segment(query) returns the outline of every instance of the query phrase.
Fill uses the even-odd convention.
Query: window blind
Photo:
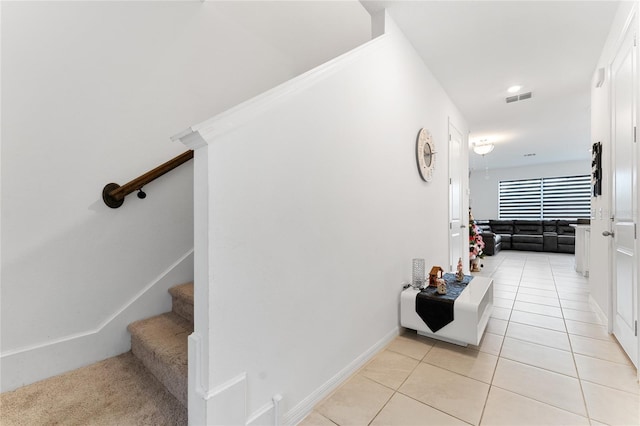
[[[589,175],[571,176],[504,181],[499,181],[499,219],[565,219],[590,218],[591,184],[591,179]]]

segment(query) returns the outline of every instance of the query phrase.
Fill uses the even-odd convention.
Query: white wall
[[[193,203],[192,164],[185,165],[145,187],[148,197],[142,201],[131,195],[119,210],[108,209],[101,200],[102,187],[109,182],[124,183],[185,150],[168,138],[190,124],[226,109],[265,90],[322,61],[330,51],[334,56],[368,39],[367,14],[357,2],[309,5],[304,18],[308,19],[318,7],[323,9],[321,24],[344,38],[340,43],[325,41],[320,55],[309,49],[302,61],[265,39],[270,27],[262,28],[259,35],[243,24],[243,10],[215,2],[2,2],[2,294],[1,307],[2,391],[128,350],[127,321],[169,309],[169,297],[163,290],[163,302],[155,307],[138,300],[169,286],[164,277],[172,276],[176,284],[192,278],[190,251],[193,245]],[[261,5],[261,16],[277,28],[287,23],[269,19],[269,5]],[[299,43],[312,36],[321,43],[323,33],[308,31]],[[146,306],[130,315],[131,306]],[[94,346],[96,336],[101,337],[98,351]],[[106,333],[117,323],[119,332]],[[176,276],[166,268],[183,271]]]
[[[475,220],[498,219],[498,189],[500,180],[510,180],[547,177],[583,175],[588,175],[591,171],[590,160],[584,161],[560,162],[512,168],[489,168],[488,172],[481,166],[479,160],[475,159],[479,167],[470,173],[470,204]],[[590,147],[585,144],[585,151]],[[472,152],[470,156],[476,156]]]
[[[411,279],[411,258],[425,258],[428,265],[448,264],[448,194],[447,127],[449,117],[462,134],[468,134],[466,123],[408,41],[394,26],[392,32],[305,77],[194,128],[181,138],[192,146],[208,143],[196,151],[196,189],[196,205],[208,209],[196,223],[197,234],[210,236],[196,244],[197,264],[210,269],[196,272],[196,302],[208,300],[208,322],[202,325],[196,317],[196,348],[203,372],[200,393],[209,403],[208,424],[234,424],[247,421],[269,419],[272,395],[282,394],[283,424],[299,421],[329,390],[397,334],[399,325],[399,295],[402,283]],[[433,182],[423,183],[416,168],[415,147],[417,133],[424,126],[431,131],[439,154]]]
[[[611,238],[602,236],[602,231],[611,231],[612,200],[611,196],[612,174],[611,141],[610,77],[609,69],[619,45],[626,22],[633,11],[637,13],[640,8],[640,2],[621,2],[594,73],[591,92],[591,143],[602,142],[603,146],[603,171],[602,196],[592,198],[591,238],[590,253],[591,259],[598,259],[598,262],[590,262],[589,279],[590,291],[593,301],[607,317],[611,318]],[[604,84],[599,88],[595,88],[595,77],[598,68],[606,68]]]

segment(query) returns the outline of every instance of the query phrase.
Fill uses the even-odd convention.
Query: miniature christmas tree
[[[484,257],[483,249],[485,245],[482,236],[482,231],[478,225],[476,225],[475,221],[471,212],[469,209],[469,257],[471,261],[475,260],[475,259]],[[474,266],[474,262],[472,262],[472,271],[479,271],[478,266]]]

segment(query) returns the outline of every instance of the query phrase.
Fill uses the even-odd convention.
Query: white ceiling
[[[562,161],[590,160],[590,93],[594,71],[618,5],[615,1],[360,1],[370,13],[385,8],[412,43],[467,120],[470,128],[470,140],[495,138],[495,150],[486,157],[489,167],[510,167]],[[507,88],[516,84],[524,86],[520,92],[533,91],[532,99],[506,104]],[[484,165],[476,154],[471,153],[470,165]]]

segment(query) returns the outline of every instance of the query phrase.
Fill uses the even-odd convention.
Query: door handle
[[[606,237],[607,236],[609,236],[614,237],[615,233],[613,232],[608,231],[604,231],[603,230],[602,235]]]

